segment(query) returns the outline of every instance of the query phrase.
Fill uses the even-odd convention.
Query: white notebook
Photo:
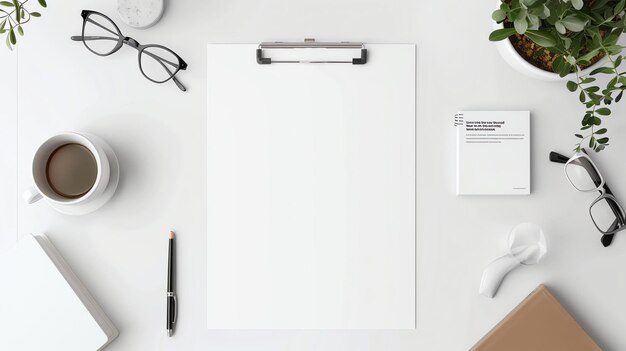
[[[461,111],[455,115],[455,122],[457,141],[457,195],[530,195],[530,111]]]
[[[2,287],[0,291],[0,350],[25,351],[58,350],[69,351],[93,351],[100,350],[117,337],[118,331],[69,267],[49,240],[43,235],[25,235],[14,248],[0,257],[0,276],[2,280]]]
[[[364,65],[340,64],[256,64],[255,53],[258,45],[217,44],[208,46],[207,185],[207,325],[215,329],[413,329],[415,323],[415,45],[367,45],[371,59]],[[297,54],[299,59],[308,59],[314,54],[337,60],[336,55],[360,55],[347,50],[307,49],[267,53],[273,58]]]

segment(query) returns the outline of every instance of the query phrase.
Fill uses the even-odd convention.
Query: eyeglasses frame
[[[564,170],[566,177],[571,185],[578,191],[585,192],[600,191],[600,196],[593,201],[589,207],[589,213],[593,222],[596,227],[603,235],[601,239],[602,243],[605,247],[611,244],[615,233],[626,229],[626,214],[618,200],[615,197],[603,177],[598,168],[583,148],[582,152],[578,152],[570,158],[556,152],[550,152],[550,161],[558,163],[565,163]],[[594,182],[597,186],[593,189],[585,190],[578,189],[574,184],[567,173],[566,168],[570,163],[582,157],[591,164],[598,181],[590,174]],[[594,205],[600,201],[607,198],[613,201],[607,202],[616,217],[616,220],[607,231],[602,230],[598,225],[591,212]]]
[[[138,62],[142,75],[147,79],[155,83],[160,84],[168,82],[171,78],[181,91],[186,91],[186,89],[175,76],[181,70],[186,70],[187,64],[180,56],[170,49],[164,46],[156,44],[150,44],[142,45],[133,38],[124,36],[116,23],[107,16],[99,12],[91,10],[82,10],[81,15],[83,22],[81,36],[72,36],[70,40],[78,41],[82,41],[86,48],[91,52],[99,56],[108,56],[116,52],[125,44],[130,46],[138,50]],[[112,39],[108,37],[85,36],[85,28],[88,21],[110,32],[118,37],[117,44],[110,52],[102,54],[95,51],[87,45],[86,40]],[[170,73],[170,77],[164,80],[160,81],[151,78],[144,72],[141,60],[142,54],[146,54],[153,58],[162,65],[164,69]],[[178,64],[175,71],[171,72],[164,64],[163,61],[175,66],[177,65],[159,56],[145,50],[152,47],[159,48],[167,51],[174,55],[178,60]],[[89,16],[93,14],[101,16],[109,21],[115,28],[117,33],[113,32],[107,28],[93,21],[89,21]]]

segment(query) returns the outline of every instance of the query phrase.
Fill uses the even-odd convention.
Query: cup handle
[[[36,202],[42,199],[42,196],[35,187],[32,186],[23,192],[22,197],[24,201],[28,204],[31,204]]]

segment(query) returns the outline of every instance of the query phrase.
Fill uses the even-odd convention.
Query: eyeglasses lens
[[[606,233],[611,232],[623,226],[624,224],[624,213],[620,205],[611,198],[605,197],[594,203],[591,208],[590,211],[591,216],[596,226],[601,232]]]
[[[171,78],[179,69],[179,60],[171,51],[163,48],[153,46],[149,46],[142,50],[140,59],[142,71],[147,78],[159,83],[164,82]]]
[[[601,179],[598,172],[592,163],[585,157],[580,157],[573,160],[566,165],[565,170],[567,176],[574,187],[581,191],[591,191],[599,188],[601,184]]]
[[[109,54],[115,50],[121,40],[120,35],[114,24],[108,19],[96,13],[91,13],[86,19],[84,27],[83,39],[88,48],[94,52],[101,55],[105,55]]]

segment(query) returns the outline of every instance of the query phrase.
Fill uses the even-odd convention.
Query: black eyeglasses
[[[109,18],[101,13],[90,10],[84,10],[80,13],[83,18],[82,36],[72,36],[71,39],[75,41],[82,41],[88,50],[99,56],[107,56],[112,54],[119,50],[124,44],[128,45],[138,50],[138,55],[139,67],[142,74],[149,80],[156,83],[163,83],[171,79],[182,91],[186,91],[186,89],[175,76],[178,71],[187,69],[187,64],[178,55],[171,50],[163,46],[154,44],[144,45],[139,44],[135,39],[123,36],[116,24]]]
[[[584,149],[583,152],[579,152],[570,158],[555,152],[550,152],[550,161],[565,164],[565,175],[572,186],[576,189],[583,192],[600,191],[600,196],[591,203],[589,210],[592,220],[597,228],[603,235],[601,241],[605,247],[611,244],[614,234],[622,230],[626,229],[626,215],[622,207],[613,194],[596,166]]]

